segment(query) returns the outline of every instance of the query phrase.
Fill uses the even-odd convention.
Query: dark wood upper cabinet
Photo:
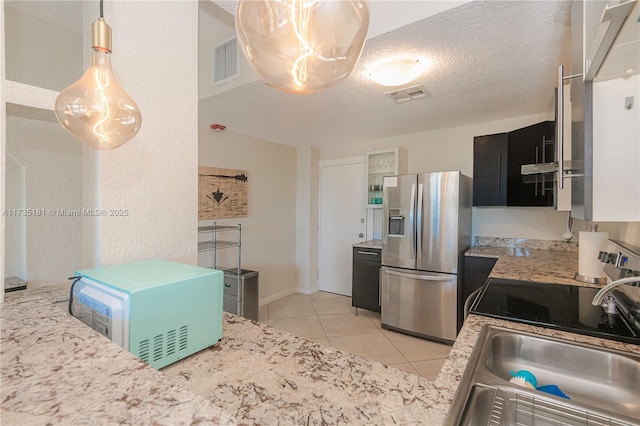
[[[555,144],[554,140],[555,126],[555,121],[546,121],[506,133],[474,137],[474,157],[473,206],[553,206],[554,198],[552,182],[546,182],[539,177],[537,182],[524,182],[520,167],[525,164],[554,162],[555,156]]]

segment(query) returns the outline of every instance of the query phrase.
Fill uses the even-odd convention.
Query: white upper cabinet
[[[383,178],[386,176],[392,176],[406,173],[407,169],[407,151],[401,147],[381,150],[369,151],[366,154],[366,186],[365,190],[366,198],[365,202],[368,208],[382,208],[382,190]]]
[[[640,222],[640,84],[640,2],[632,0],[611,5],[597,1],[577,1],[572,4],[571,74],[580,76],[571,80],[572,128],[572,174],[577,176],[572,179],[572,216],[589,221],[612,222]]]

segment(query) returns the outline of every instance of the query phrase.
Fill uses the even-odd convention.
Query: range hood
[[[550,175],[546,177],[557,180],[558,164],[557,162],[551,162],[549,163],[540,163],[521,165],[521,173],[523,176],[540,175]],[[564,166],[564,173],[570,173],[572,168],[572,162],[569,160],[563,162]]]

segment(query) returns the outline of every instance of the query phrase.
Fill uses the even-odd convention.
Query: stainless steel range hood
[[[521,173],[523,176],[540,175],[547,175],[546,177],[557,181],[558,162],[551,162],[549,163],[540,163],[521,165]],[[570,173],[572,170],[573,164],[571,160],[567,160],[563,162],[564,166],[563,170],[566,173]]]

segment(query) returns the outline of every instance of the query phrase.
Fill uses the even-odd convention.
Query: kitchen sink
[[[459,425],[640,425],[640,355],[552,338],[493,326],[485,326],[480,334],[478,341],[463,375],[447,419],[447,424]],[[564,398],[510,383],[511,371],[528,370],[536,376],[539,385],[557,385],[570,399]]]

